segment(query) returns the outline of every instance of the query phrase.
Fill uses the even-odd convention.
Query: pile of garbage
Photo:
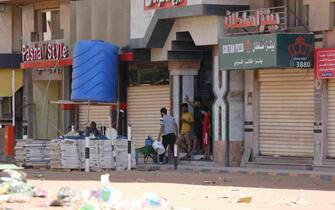
[[[68,187],[63,187],[58,191],[57,199],[53,201],[50,205],[53,206],[69,207],[75,210],[140,210],[144,209],[149,210],[170,210],[175,209],[167,203],[167,199],[164,198],[155,193],[150,192],[145,194],[141,197],[137,199],[131,200],[122,200],[122,192],[119,191],[111,186],[109,182],[109,175],[107,174],[101,176],[101,185],[99,188],[80,191],[76,191]]]
[[[33,186],[28,183],[26,179],[28,175],[21,171],[17,170],[7,170],[9,169],[0,172],[0,202],[19,203],[31,202],[32,198],[36,195],[36,192]]]
[[[76,190],[69,187],[61,187],[58,192],[54,200],[48,200],[47,204],[42,207],[60,207],[60,210],[64,208],[74,210],[154,210],[168,210],[177,209],[172,207],[166,199],[156,193],[150,192],[144,194],[139,198],[131,200],[122,200],[123,193],[112,187],[109,181],[109,175],[107,174],[101,176],[101,184],[98,188],[85,190]],[[31,203],[34,197],[44,198],[48,199],[50,194],[46,191],[36,189],[26,181],[27,174],[18,170],[5,170],[0,173],[0,203],[6,202],[9,203]]]
[[[155,193],[145,193],[141,198],[133,200],[122,200],[122,193],[110,186],[105,186],[100,188],[82,191],[76,191],[70,188],[66,187],[61,188],[58,193],[57,199],[52,202],[49,206],[58,207],[66,207],[75,210],[144,210],[142,209],[151,210],[170,210],[175,209],[168,204],[167,200]]]

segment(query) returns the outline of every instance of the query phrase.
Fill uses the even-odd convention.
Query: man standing
[[[162,143],[166,151],[168,146],[170,151],[174,152],[174,145],[176,141],[176,137],[178,133],[178,127],[173,117],[167,115],[167,109],[163,107],[160,111],[161,115],[160,122],[160,130],[158,136],[158,140],[159,142],[162,136]],[[160,155],[159,159],[160,163],[167,163],[168,157],[168,152],[163,153],[165,154]]]
[[[189,101],[189,99],[187,95],[185,99],[188,104],[193,107],[194,113],[193,111],[194,115],[193,137],[193,148],[191,154],[192,155],[196,153],[198,148],[197,148],[198,146],[200,150],[202,135],[202,112],[201,114],[202,98],[199,96],[195,97],[195,98],[194,102]]]
[[[179,146],[187,152],[187,156],[189,159],[192,149],[192,125],[194,121],[193,115],[192,114],[188,109],[188,105],[187,103],[183,103],[182,106],[182,124],[180,133],[180,137],[178,143]]]

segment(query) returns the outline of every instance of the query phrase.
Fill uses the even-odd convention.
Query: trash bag
[[[9,186],[8,187],[8,194],[28,194],[32,195],[33,193],[34,187],[28,183],[15,180],[13,180],[6,182]]]
[[[17,170],[5,169],[7,170],[5,170],[1,172],[0,173],[0,177],[3,178],[9,178],[14,179],[18,181],[26,182],[27,176],[27,174],[21,171]]]
[[[60,206],[70,206],[75,202],[76,196],[77,196],[75,191],[68,187],[62,187],[58,192],[57,196],[57,200]]]

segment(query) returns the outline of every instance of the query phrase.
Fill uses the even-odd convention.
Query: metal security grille
[[[170,108],[170,90],[169,85],[149,85],[147,86],[140,86],[128,87],[128,121],[132,128],[132,136],[135,143],[136,148],[143,147],[145,140],[149,135],[156,139],[159,131],[160,109],[165,106],[169,112]]]
[[[314,113],[314,98],[313,73],[312,71],[285,69],[276,69],[272,70],[260,70],[258,75],[259,83],[259,131],[260,151],[261,155],[280,156],[313,157],[314,145],[314,135],[313,131]]]
[[[328,152],[327,156],[331,158],[335,158],[335,81],[331,80],[329,80],[328,83],[328,127],[327,131],[328,137]]]
[[[103,126],[110,127],[109,119],[111,107],[109,106],[104,106],[90,105],[92,106],[84,105],[80,105],[79,108],[79,126],[81,129],[85,129],[85,127],[89,126],[91,121],[95,121],[96,122],[98,127]]]

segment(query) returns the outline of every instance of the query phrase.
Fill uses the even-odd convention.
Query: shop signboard
[[[53,60],[57,60],[68,57],[69,55],[68,51],[68,47],[63,43],[46,43],[42,42],[44,43],[36,43],[35,46],[31,47],[27,45],[23,45],[22,48],[22,58],[23,62],[32,61]]]
[[[263,34],[261,35],[240,36],[234,37],[226,37],[220,40],[220,53],[219,58],[221,70],[238,70],[251,69],[274,68],[313,68],[313,62],[314,36],[311,34]]]
[[[164,8],[169,8],[183,6],[187,6],[187,0],[144,0],[144,9],[147,10],[157,9]]]
[[[326,79],[335,78],[335,48],[327,48],[325,49],[316,49],[314,53],[315,63],[314,70],[316,79]]]
[[[52,80],[55,81],[61,81],[63,78],[63,69],[62,67],[58,67],[56,68],[37,68],[32,70],[32,78],[35,82],[37,80],[44,81]]]
[[[269,32],[275,32],[282,31],[286,30],[286,8],[282,6],[283,7],[262,8],[262,9],[239,11],[233,12],[227,10],[226,15],[224,18],[224,27],[227,34],[235,34],[233,35],[242,34],[249,34]]]

